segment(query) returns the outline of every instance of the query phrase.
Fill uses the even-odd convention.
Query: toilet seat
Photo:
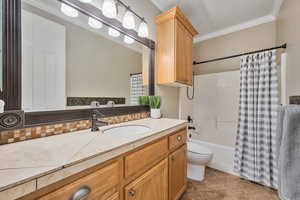
[[[208,156],[212,154],[212,152],[207,148],[199,144],[191,142],[187,142],[187,150],[192,153],[199,154],[199,156],[203,155],[204,156]]]

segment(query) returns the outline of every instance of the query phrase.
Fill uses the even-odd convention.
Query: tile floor
[[[279,200],[278,196],[276,191],[248,181],[241,179],[238,177],[234,176],[212,169],[208,168],[206,172],[206,178],[203,182],[189,181],[187,191],[180,200]]]

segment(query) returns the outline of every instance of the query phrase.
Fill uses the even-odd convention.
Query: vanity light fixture
[[[78,17],[79,14],[77,10],[63,3],[61,5],[61,10],[66,16],[73,17],[73,18]]]
[[[85,3],[92,3],[93,0],[79,0],[80,2]]]
[[[134,39],[133,39],[130,37],[125,35],[124,38],[124,42],[128,44],[133,44],[134,43]]]
[[[90,26],[95,29],[101,29],[103,26],[102,22],[99,21],[91,17],[89,17],[88,20],[89,27]]]
[[[148,26],[144,20],[143,20],[139,26],[138,31],[138,36],[145,38],[149,36]]]
[[[122,24],[124,28],[130,29],[134,29],[135,27],[135,20],[132,12],[131,12],[129,7],[128,7],[126,12],[123,18]]]
[[[113,37],[119,37],[120,36],[120,32],[110,27],[109,26],[108,31],[109,35]]]
[[[102,7],[102,11],[103,15],[109,18],[116,18],[117,16],[117,8],[116,4],[114,0],[104,0]]]

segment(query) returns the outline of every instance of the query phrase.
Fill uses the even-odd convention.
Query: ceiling
[[[222,35],[232,32],[238,31],[253,26],[275,20],[283,0],[150,0],[162,11],[167,10],[177,5],[182,9],[196,29],[198,30],[199,34],[195,39],[195,42],[201,41]]]

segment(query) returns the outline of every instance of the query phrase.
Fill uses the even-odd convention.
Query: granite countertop
[[[15,193],[10,197],[15,197],[27,194],[41,188],[56,182],[90,167],[116,157],[137,147],[169,134],[174,131],[186,126],[186,121],[173,119],[154,119],[148,118],[102,127],[99,132],[91,132],[87,130],[32,140],[10,144],[0,146],[0,195],[11,195],[10,191]],[[125,125],[142,125],[148,127],[150,131],[140,134],[129,135],[123,134],[118,135],[112,134],[103,134],[104,130]]]

